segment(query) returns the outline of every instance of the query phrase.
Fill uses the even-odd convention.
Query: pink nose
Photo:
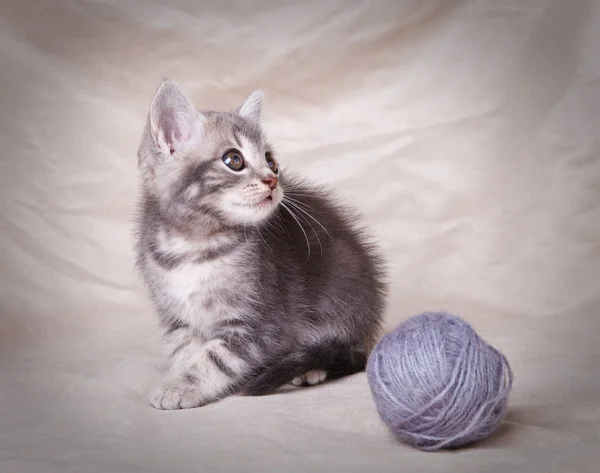
[[[268,185],[271,190],[274,190],[277,186],[278,182],[278,178],[273,176],[268,176],[270,177],[264,178],[262,182]]]

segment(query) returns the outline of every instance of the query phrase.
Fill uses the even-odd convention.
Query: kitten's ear
[[[175,84],[168,80],[164,80],[158,88],[152,100],[150,108],[150,129],[152,137],[157,146],[166,154],[170,154],[183,148],[198,134],[200,126],[199,115],[191,101]]]
[[[251,94],[242,106],[238,110],[238,114],[243,117],[250,119],[254,121],[260,121],[262,109],[263,99],[263,93],[260,89]]]

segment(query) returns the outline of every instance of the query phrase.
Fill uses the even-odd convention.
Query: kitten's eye
[[[245,168],[245,164],[244,160],[242,156],[238,151],[233,150],[229,151],[223,155],[222,160],[224,164],[234,171],[239,172]]]
[[[275,160],[270,152],[266,152],[265,155],[266,160],[269,167],[274,174],[278,174],[278,168],[277,164]]]

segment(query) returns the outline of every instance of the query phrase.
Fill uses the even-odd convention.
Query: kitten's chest
[[[233,294],[238,300],[240,296],[239,290],[244,288],[242,272],[234,257],[229,257],[184,264],[168,272],[165,276],[164,283],[164,290],[176,306],[181,320],[199,329],[231,316],[236,309]]]

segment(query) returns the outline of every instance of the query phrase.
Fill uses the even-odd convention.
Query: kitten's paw
[[[295,386],[310,386],[318,384],[324,381],[326,377],[326,371],[322,370],[311,370],[301,376],[297,377],[292,380],[291,384]]]
[[[168,381],[164,382],[159,386],[153,390],[150,396],[150,403],[155,409],[168,410],[185,409],[199,407],[207,403],[200,391],[198,387],[185,382],[176,380],[174,381]]]

